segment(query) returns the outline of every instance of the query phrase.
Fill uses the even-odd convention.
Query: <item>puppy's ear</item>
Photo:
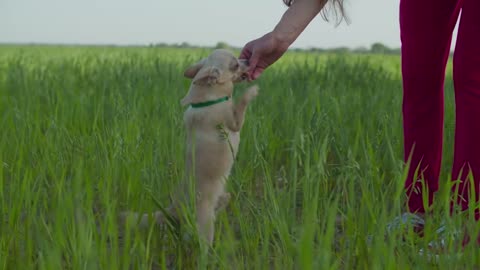
[[[204,65],[206,61],[206,59],[202,59],[197,63],[187,68],[184,72],[184,76],[188,78],[192,79],[196,76],[199,71]]]
[[[223,73],[219,68],[212,66],[214,67],[205,67],[201,69],[200,70],[193,80],[193,83],[197,85],[211,85],[224,83],[226,81],[223,75]]]

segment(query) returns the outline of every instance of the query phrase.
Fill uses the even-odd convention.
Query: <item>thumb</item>
[[[253,80],[255,80],[260,77],[260,76],[264,70],[263,68],[256,68],[253,72],[253,74],[251,76]]]
[[[255,50],[253,50],[253,52],[249,60],[249,70],[247,70],[251,73],[255,70],[260,59],[260,54]]]

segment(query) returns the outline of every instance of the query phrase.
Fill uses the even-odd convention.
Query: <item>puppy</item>
[[[240,132],[244,122],[245,113],[247,106],[258,94],[258,86],[248,88],[237,103],[233,103],[232,96],[235,83],[243,81],[248,77],[246,73],[248,68],[247,62],[239,60],[230,52],[226,50],[214,50],[208,57],[189,67],[184,71],[184,76],[193,80],[187,94],[181,101],[182,106],[190,105],[184,114],[184,122],[186,130],[186,178],[174,198],[173,204],[168,211],[175,217],[178,218],[180,204],[189,199],[185,187],[189,185],[186,181],[195,180],[196,219],[199,236],[211,246],[214,236],[214,225],[216,212],[225,207],[229,202],[230,194],[225,191],[225,185],[236,157],[240,141]],[[161,211],[154,213],[155,223],[163,223],[165,219]],[[140,219],[140,225],[148,225],[149,214],[144,214]]]

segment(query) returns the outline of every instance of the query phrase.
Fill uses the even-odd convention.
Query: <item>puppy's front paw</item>
[[[253,86],[247,89],[244,95],[244,100],[247,102],[251,101],[253,99],[257,96],[259,91],[259,87],[256,85]]]

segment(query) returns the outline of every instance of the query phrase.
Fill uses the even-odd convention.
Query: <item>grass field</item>
[[[157,209],[156,202],[167,205],[169,192],[183,175],[184,161],[184,143],[183,110],[179,102],[191,83],[182,76],[184,68],[207,54],[210,50],[94,47],[26,47],[1,46],[0,54],[0,269],[174,269],[471,269],[480,267],[479,248],[469,244],[459,257],[452,241],[448,241],[448,253],[434,262],[418,252],[437,236],[433,232],[444,219],[451,228],[466,223],[472,231],[477,225],[458,216],[448,217],[447,183],[452,157],[454,107],[451,72],[447,74],[446,97],[445,150],[441,189],[435,206],[436,214],[428,220],[425,238],[419,238],[409,232],[401,242],[402,230],[395,230],[389,238],[384,238],[387,223],[404,210],[402,146],[400,61],[398,56],[289,53],[258,80],[261,92],[248,110],[238,157],[228,184],[232,197],[229,207],[218,216],[214,249],[204,252],[190,240],[177,241],[171,232],[153,228],[145,232],[134,230],[118,241],[117,214],[122,210],[152,211]],[[248,84],[236,87],[239,94]],[[344,220],[341,226],[336,221],[339,216]]]

